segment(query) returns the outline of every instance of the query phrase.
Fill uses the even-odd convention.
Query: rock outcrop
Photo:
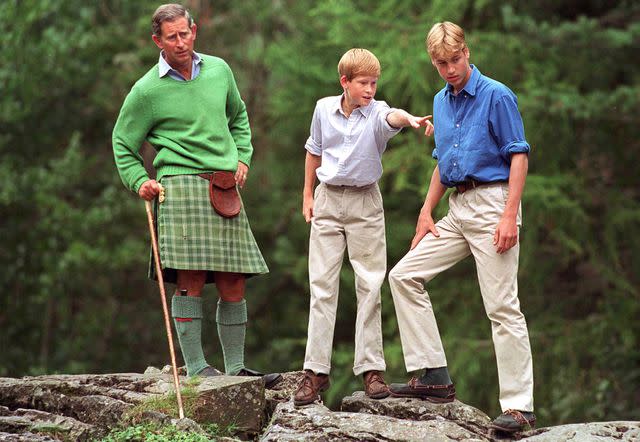
[[[332,412],[322,404],[314,404],[299,408],[295,408],[291,402],[281,404],[277,407],[270,425],[261,438],[262,442],[291,441],[329,441],[333,440],[374,441],[439,441],[448,440],[483,441],[487,439],[472,432],[454,422],[441,417],[436,419],[415,421],[386,416],[352,412]]]
[[[99,438],[118,426],[141,422],[153,422],[165,425],[173,425],[185,431],[203,432],[198,423],[214,423],[222,428],[231,425],[236,429],[236,437],[246,440],[258,438],[262,442],[281,441],[329,441],[333,440],[374,441],[480,441],[523,440],[536,442],[579,441],[619,441],[628,442],[640,440],[640,422],[630,421],[574,424],[538,429],[510,436],[493,431],[490,426],[490,418],[479,410],[458,401],[445,404],[435,404],[418,399],[396,398],[373,400],[366,397],[363,392],[356,392],[342,400],[340,411],[332,411],[320,403],[294,408],[291,398],[303,372],[284,373],[282,382],[271,390],[265,390],[261,379],[225,376],[192,380],[181,377],[181,383],[191,392],[185,399],[185,408],[192,419],[178,420],[160,411],[141,406],[148,401],[164,398],[173,391],[172,376],[165,370],[150,369],[144,374],[66,375],[0,379],[0,442],[43,441],[87,441]],[[227,442],[240,439],[221,438]],[[167,401],[174,405],[175,399]]]
[[[403,398],[369,399],[361,392],[356,392],[342,400],[340,412],[333,412],[321,404],[313,404],[298,408],[294,407],[292,401],[280,402],[276,407],[271,421],[261,438],[261,442],[282,441],[327,441],[332,440],[385,441],[494,441],[517,440],[553,442],[570,441],[590,442],[617,441],[640,441],[640,422],[612,422],[575,424],[544,428],[511,435],[491,430],[491,419],[480,410],[458,401],[444,404],[435,404],[424,400]],[[278,394],[278,399],[290,398],[302,376],[302,372],[291,373],[287,385],[282,385]]]
[[[636,421],[614,421],[612,422],[601,422],[563,425],[559,426],[543,428],[532,432],[533,435],[526,438],[526,442],[547,442],[570,441],[590,442],[605,441],[631,442],[640,441],[640,422]]]
[[[0,432],[22,434],[33,433],[54,438],[82,441],[102,436],[111,429],[131,419],[133,415],[126,413],[146,401],[163,397],[174,390],[171,376],[167,374],[130,374],[40,376],[17,379],[0,377]],[[221,427],[233,425],[241,435],[254,436],[260,432],[267,417],[264,387],[260,378],[221,376],[200,379],[196,382],[180,381],[196,391],[194,398],[184,398],[193,419],[200,423],[214,422]],[[149,421],[169,423],[172,419],[163,413],[145,411],[135,415],[136,422]]]

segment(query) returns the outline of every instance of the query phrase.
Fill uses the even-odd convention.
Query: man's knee
[[[520,308],[509,305],[499,304],[486,307],[486,315],[495,324],[509,328],[519,328],[523,326],[526,328],[526,321],[524,315],[520,309]]]
[[[195,270],[177,270],[177,283],[176,290],[178,294],[181,290],[186,290],[189,296],[200,296],[206,281],[206,271]]]
[[[214,277],[220,298],[228,302],[239,302],[244,299],[245,287],[245,274],[225,272],[216,272]]]
[[[388,280],[389,279],[389,284],[397,286],[401,285],[406,278],[406,274],[399,263],[389,272]]]

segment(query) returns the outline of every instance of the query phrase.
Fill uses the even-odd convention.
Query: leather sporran
[[[233,172],[227,171],[217,171],[209,174],[198,174],[203,178],[210,180],[209,191],[210,201],[213,208],[218,214],[226,218],[232,218],[238,215],[241,209],[241,201],[237,190],[236,183]]]

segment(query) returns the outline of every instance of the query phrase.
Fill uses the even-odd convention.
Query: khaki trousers
[[[500,402],[502,409],[533,410],[533,377],[532,360],[527,326],[519,305],[517,281],[519,243],[503,254],[498,254],[493,243],[494,232],[504,211],[508,193],[508,183],[497,183],[468,190],[461,194],[454,191],[449,198],[450,209],[448,214],[436,224],[440,237],[429,234],[394,267],[388,276],[396,310],[407,371],[447,366],[447,362],[429,296],[424,286],[437,275],[471,254],[475,260],[480,288],[486,313],[491,322],[492,334],[498,369],[500,389]],[[521,226],[521,208],[516,222]]]
[[[386,247],[384,214],[381,194],[377,183],[362,188],[333,186],[322,183],[315,190],[314,209],[311,227],[309,253],[310,307],[307,344],[304,367],[317,373],[330,374],[331,358],[338,298],[340,274],[345,248],[354,271],[357,303],[355,343],[354,374],[359,375],[370,370],[384,371],[386,367],[384,359],[382,341],[380,288],[386,275]]]

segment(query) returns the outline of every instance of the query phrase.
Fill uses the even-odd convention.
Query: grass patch
[[[101,439],[95,439],[94,442],[201,442],[214,441],[221,437],[232,437],[238,428],[234,425],[222,428],[214,423],[200,425],[206,434],[199,433],[191,431],[181,430],[172,425],[164,425],[154,422],[145,422],[144,413],[149,412],[158,412],[177,419],[179,415],[176,392],[172,392],[148,399],[127,411],[123,418],[121,426],[112,430],[108,435]],[[185,417],[193,419],[198,396],[197,387],[202,383],[202,378],[196,376],[187,379],[183,384],[184,386],[181,390],[183,406]]]
[[[99,442],[205,442],[214,441],[223,436],[229,436],[229,433],[221,431],[216,425],[203,427],[207,434],[183,431],[173,426],[161,426],[158,424],[141,424],[111,431],[107,436],[99,440]]]
[[[125,414],[125,420],[134,423],[140,422],[143,414],[148,411],[153,411],[162,413],[174,418],[179,418],[179,413],[177,401],[177,396],[175,391],[167,394],[151,398],[135,406]],[[185,417],[193,418],[198,395],[196,387],[201,382],[197,380],[192,381],[191,378],[181,390],[183,406]]]

